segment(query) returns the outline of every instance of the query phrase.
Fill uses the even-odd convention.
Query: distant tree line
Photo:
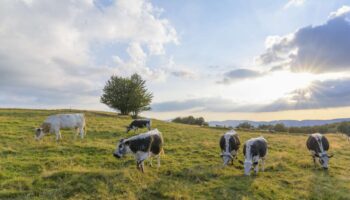
[[[203,117],[200,117],[196,118],[192,116],[187,116],[189,117],[178,117],[172,120],[172,122],[185,124],[196,125],[204,126],[208,126],[208,124]]]
[[[274,125],[266,124],[262,124],[257,127],[255,127],[248,122],[244,122],[235,127],[237,128],[235,129],[246,130],[254,130],[270,132],[278,132],[299,133],[305,133],[307,134],[319,132],[320,133],[333,133],[340,132],[340,133],[348,135],[350,138],[350,122],[345,122],[328,124],[319,126],[314,126],[292,127],[288,127],[283,124],[284,123],[279,123]]]
[[[350,122],[344,122],[340,123],[337,127],[337,129],[340,133],[345,134],[350,137]]]

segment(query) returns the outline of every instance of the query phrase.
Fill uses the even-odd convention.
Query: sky
[[[113,111],[99,101],[106,81],[113,75],[126,77],[138,72],[147,82],[147,87],[153,94],[152,110],[141,115],[161,119],[169,119],[186,115],[201,116],[208,120],[246,119],[250,120],[305,119],[326,119],[350,117],[350,2],[343,0],[322,1],[316,0],[265,0],[224,0],[220,1],[182,0],[68,0],[58,1],[36,0],[1,0],[0,8],[0,108],[27,108],[50,109],[66,108]]]

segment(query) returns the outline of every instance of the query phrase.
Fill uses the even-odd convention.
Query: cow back
[[[149,123],[151,122],[148,120],[134,120],[134,122],[133,120],[129,126],[130,128],[133,127],[143,128],[144,127]]]
[[[252,144],[251,149],[252,156],[260,155],[258,156],[260,157],[265,157],[265,156],[267,152],[267,143],[264,141],[262,140],[258,140],[256,141]]]
[[[267,143],[263,140],[258,140],[254,141],[251,145],[251,147],[250,149],[252,157],[259,155],[259,157],[265,157],[267,153]],[[246,153],[246,149],[247,147],[245,143],[243,147],[243,152],[244,156],[245,156],[247,152]]]
[[[324,135],[321,140],[324,150],[324,151],[328,151],[329,149],[329,141],[328,140]]]
[[[240,142],[238,135],[234,135],[233,137],[233,141],[231,141],[235,144],[233,146],[235,147],[232,149],[237,151],[239,148],[241,143]]]
[[[319,144],[316,137],[310,136],[309,137],[307,141],[307,145],[306,143],[308,150],[313,151],[315,151],[317,153],[322,153],[322,152],[320,148]],[[322,144],[323,148],[324,151],[328,151],[329,149],[329,144],[328,139],[324,136],[322,136],[320,140],[321,144]]]
[[[129,143],[130,150],[134,153],[139,152],[137,151],[147,152],[151,152],[156,155],[160,153],[163,145],[163,138],[158,134],[153,134],[146,137],[141,137],[133,139],[128,141]]]
[[[237,134],[233,135],[232,134],[229,138],[229,143],[228,141],[229,147],[229,152],[233,151],[233,150],[237,151],[238,150],[240,146],[240,142],[239,138]],[[220,147],[222,151],[226,151],[226,142],[225,135],[223,135],[220,140]]]
[[[129,143],[130,150],[134,153],[135,153],[139,151],[148,152],[150,149],[153,138],[149,136],[149,137],[138,138],[133,140],[130,140]]]

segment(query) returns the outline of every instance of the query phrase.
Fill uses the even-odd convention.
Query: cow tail
[[[161,136],[161,140],[162,144],[160,155],[161,155],[165,156],[164,147],[163,149],[164,143],[164,141],[163,136],[161,132],[159,132],[160,136]]]

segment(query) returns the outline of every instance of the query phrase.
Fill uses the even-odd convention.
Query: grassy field
[[[243,175],[243,167],[237,162],[233,165],[222,169],[222,162],[219,156],[218,140],[224,130],[169,123],[153,120],[153,126],[159,129],[163,134],[165,142],[165,154],[162,158],[162,164],[159,169],[146,165],[145,174],[140,173],[135,166],[135,162],[132,156],[117,160],[112,156],[116,143],[120,138],[132,136],[132,132],[125,134],[125,127],[132,119],[124,117],[118,117],[114,114],[98,112],[85,112],[87,120],[87,137],[83,140],[77,139],[73,141],[73,131],[63,131],[61,142],[56,143],[53,135],[47,136],[41,141],[34,141],[34,129],[49,115],[69,111],[16,110],[0,109],[0,199],[316,199],[350,199],[350,144],[342,135],[328,134],[331,145],[330,151],[336,155],[330,160],[330,169],[326,172],[320,169],[314,169],[311,159],[305,147],[306,135],[298,134],[278,134],[239,132],[240,137],[242,142],[252,137],[263,135],[269,142],[269,152],[266,164],[266,171],[255,176],[247,177]],[[242,160],[242,148],[238,157]]]

